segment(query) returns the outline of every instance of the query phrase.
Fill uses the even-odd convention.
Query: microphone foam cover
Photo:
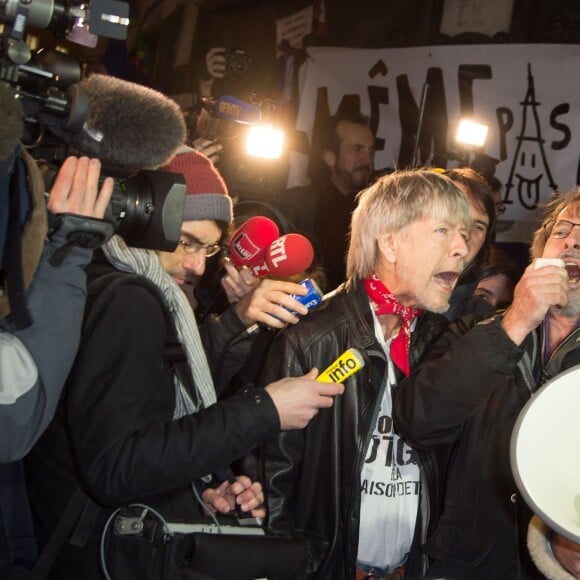
[[[230,241],[230,257],[233,264],[238,267],[245,266],[250,266],[262,261],[266,250],[271,243],[279,237],[279,229],[274,221],[264,216],[256,216],[249,219],[240,226],[233,234]]]
[[[272,275],[283,278],[295,275],[308,269],[312,263],[314,256],[314,251],[311,242],[303,235],[294,233],[290,233],[279,238],[272,243],[267,249],[265,255],[265,261]]]
[[[178,147],[184,143],[186,136],[186,127],[183,114],[176,102],[159,92],[147,87],[110,76],[99,74],[93,74],[78,83],[78,88],[88,97],[89,105],[86,124],[90,131],[102,133],[102,139],[100,143],[85,138],[81,144],[83,154],[100,158],[103,163],[131,171],[138,171],[144,169],[154,169],[165,164],[172,158]]]

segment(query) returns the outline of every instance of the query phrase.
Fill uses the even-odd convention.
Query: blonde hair
[[[446,218],[457,219],[467,224],[471,221],[468,201],[465,195],[448,177],[427,169],[397,171],[380,178],[372,185],[358,194],[358,204],[352,215],[349,247],[347,257],[347,279],[367,278],[374,272],[378,257],[378,240],[384,233],[397,231],[412,223],[429,215]]]

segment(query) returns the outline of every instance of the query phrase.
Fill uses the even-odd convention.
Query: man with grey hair
[[[322,369],[351,347],[359,352],[365,367],[346,381],[343,401],[336,401],[333,411],[321,411],[305,430],[286,433],[267,444],[247,462],[257,471],[261,460],[270,525],[275,532],[292,532],[309,538],[311,546],[310,577],[322,579],[387,578],[423,573],[423,565],[419,550],[423,526],[429,521],[420,508],[423,498],[421,469],[414,455],[393,430],[391,417],[392,391],[446,324],[444,317],[432,313],[444,312],[456,281],[465,266],[467,229],[470,225],[468,202],[460,190],[447,178],[429,170],[401,171],[383,177],[360,194],[353,216],[347,263],[348,279],[331,298],[293,328],[284,330],[274,340],[261,377],[299,376],[313,366]]]
[[[505,312],[483,321],[461,319],[451,326],[434,345],[422,363],[402,385],[393,412],[395,427],[420,456],[437,455],[438,472],[444,480],[445,494],[438,523],[424,549],[433,562],[428,577],[451,579],[543,578],[530,560],[526,543],[526,532],[531,513],[519,495],[510,469],[509,454],[510,437],[519,412],[542,384],[580,362],[580,193],[578,189],[566,195],[556,197],[547,207],[546,217],[535,235],[531,251],[533,263],[528,266],[515,289],[513,301]],[[550,578],[578,577],[580,570],[580,548],[561,541],[556,533],[551,538],[551,548],[542,559],[535,550],[534,562]],[[556,576],[544,571],[548,555],[556,558],[570,574]]]

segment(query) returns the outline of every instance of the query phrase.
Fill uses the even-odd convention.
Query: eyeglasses
[[[205,245],[198,239],[193,236],[189,236],[189,240],[180,239],[178,243],[181,247],[185,253],[191,254],[195,254],[205,250],[205,256],[209,258],[219,253],[222,248],[221,244],[211,244]]]
[[[577,223],[566,220],[557,220],[554,224],[549,234],[550,238],[562,240],[567,238],[571,233],[574,227],[580,227],[580,223]]]

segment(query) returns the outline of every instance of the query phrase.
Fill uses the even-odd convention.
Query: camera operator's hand
[[[72,156],[66,159],[60,168],[51,190],[47,204],[48,210],[55,215],[64,213],[80,215],[100,219],[104,217],[106,209],[110,201],[113,190],[114,182],[111,177],[107,177],[99,191],[99,181],[101,166],[100,160],[86,157],[79,158]]]
[[[219,161],[219,153],[223,150],[223,145],[216,140],[212,140],[199,137],[192,142],[192,147],[197,151],[203,154],[209,158],[215,166]]]
[[[227,49],[224,47],[214,47],[207,51],[205,58],[206,65],[209,75],[213,78],[225,78],[226,74],[227,59],[226,58]]]

